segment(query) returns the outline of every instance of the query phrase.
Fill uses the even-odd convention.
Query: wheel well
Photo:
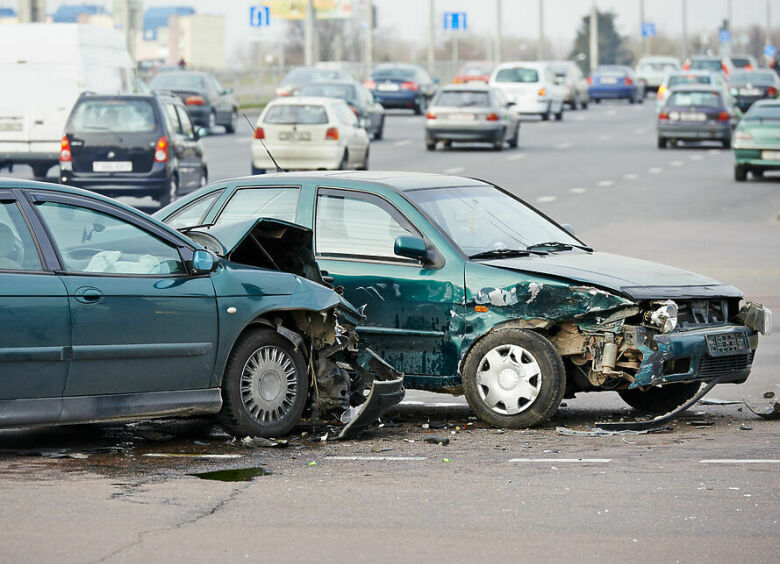
[[[458,372],[462,375],[463,366],[467,357],[476,344],[493,332],[497,330],[508,328],[526,329],[536,332],[548,339],[551,331],[554,331],[555,325],[548,320],[536,318],[530,319],[519,319],[511,320],[495,325],[475,339],[469,346],[467,350],[461,356],[459,361]]]

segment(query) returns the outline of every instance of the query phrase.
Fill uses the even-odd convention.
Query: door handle
[[[102,299],[104,294],[98,289],[94,287],[80,287],[75,291],[74,296],[76,300],[82,303],[89,304],[93,304],[98,302]]]

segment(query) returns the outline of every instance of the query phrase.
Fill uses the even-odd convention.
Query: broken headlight
[[[671,332],[677,326],[678,306],[673,300],[667,300],[663,302],[654,302],[650,305],[655,308],[644,313],[644,322],[657,328],[663,333]]]

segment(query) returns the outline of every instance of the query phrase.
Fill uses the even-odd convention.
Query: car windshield
[[[152,79],[150,83],[150,88],[155,89],[186,90],[200,90],[205,89],[206,85],[203,77],[198,75],[186,74],[178,72],[159,74]]]
[[[351,101],[357,98],[355,87],[353,85],[345,84],[311,83],[303,86],[299,92],[299,96],[317,96],[337,98],[344,100]]]
[[[300,67],[292,70],[284,77],[281,83],[282,85],[300,83],[305,83],[317,81],[338,80],[349,79],[350,77],[344,71],[336,69],[321,69]]]
[[[67,127],[71,131],[76,132],[99,131],[124,132],[151,132],[157,130],[157,124],[153,107],[150,102],[143,100],[93,100],[87,99],[77,103]]]
[[[461,107],[491,107],[490,98],[488,92],[480,91],[455,91],[449,90],[447,91],[442,91],[433,103],[436,106]]]
[[[711,82],[710,76],[704,75],[678,75],[669,77],[668,86],[671,87],[688,84],[710,84]]]
[[[731,60],[735,67],[742,68],[753,65],[748,57],[732,57]]]
[[[324,107],[319,105],[278,104],[269,108],[262,121],[267,124],[304,124],[311,125],[328,123],[328,117]]]
[[[723,70],[721,61],[718,59],[696,59],[691,61],[690,68],[692,70],[700,70],[715,71],[720,72]]]
[[[444,231],[467,256],[493,251],[523,249],[542,242],[554,241],[577,246],[581,243],[524,203],[491,186],[478,185],[417,190],[406,192],[407,196],[432,220]]]
[[[751,120],[755,121],[764,120],[780,120],[780,105],[776,104],[753,104],[742,120]]]
[[[774,80],[773,74],[768,72],[735,72],[730,79],[730,85],[734,86],[748,84],[773,84]]]
[[[415,70],[411,68],[386,67],[388,68],[378,68],[373,70],[372,77],[374,79],[389,79],[412,80],[415,78]]]
[[[717,108],[722,106],[718,92],[703,91],[677,91],[672,93],[667,103],[670,106],[699,106]]]
[[[539,78],[537,70],[529,68],[518,68],[506,68],[498,71],[495,78],[495,82],[533,83],[539,81]]]

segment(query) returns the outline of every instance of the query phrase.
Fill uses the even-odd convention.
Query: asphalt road
[[[470,414],[462,398],[410,391],[404,405],[381,427],[345,444],[319,440],[324,431],[300,427],[288,447],[250,449],[234,443],[207,420],[163,421],[0,432],[0,561],[131,562],[142,560],[199,562],[249,560],[309,562],[512,561],[774,562],[780,545],[780,449],[777,422],[760,419],[742,404],[696,406],[663,433],[598,437],[561,435],[555,427],[583,430],[602,419],[634,416],[615,394],[586,394],[567,401],[548,426],[524,432],[486,428]],[[780,177],[738,184],[732,180],[732,153],[714,146],[656,149],[653,104],[604,103],[584,111],[566,112],[563,122],[524,122],[518,149],[497,152],[470,145],[427,153],[423,143],[423,118],[400,113],[388,117],[384,140],[371,145],[371,169],[426,171],[480,177],[513,191],[562,223],[571,223],[581,238],[598,249],[667,263],[734,284],[749,297],[780,312]],[[743,400],[756,410],[773,403],[762,395],[779,391],[780,348],[777,335],[762,340],[747,384],[716,386],[710,398]],[[249,127],[235,135],[217,135],[204,139],[213,180],[249,173]],[[205,480],[192,475],[202,471],[260,467],[270,473],[242,483]],[[51,458],[64,454],[85,458]],[[27,176],[24,166],[14,176]]]

